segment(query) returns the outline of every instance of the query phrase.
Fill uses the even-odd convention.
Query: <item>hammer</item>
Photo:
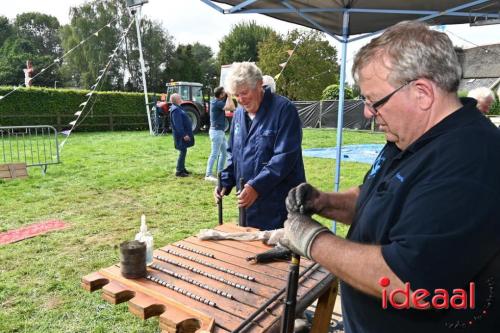
[[[223,210],[222,195],[221,198],[217,201],[218,209],[218,224],[221,225],[223,224]],[[218,172],[217,177],[218,184],[217,182],[218,192],[220,193],[222,189],[221,176],[221,172]]]
[[[239,226],[245,227],[247,226],[246,219],[246,210],[244,207],[240,207],[239,210]],[[244,186],[244,180],[245,179],[241,178],[239,180],[240,193],[243,190]]]
[[[292,256],[289,268],[289,272],[288,277],[286,293],[285,308],[283,312],[281,324],[281,333],[293,333],[294,329],[295,314],[298,285],[299,276],[300,260],[300,256],[296,254],[292,253]]]

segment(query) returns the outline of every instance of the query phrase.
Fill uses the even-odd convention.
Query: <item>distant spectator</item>
[[[167,132],[166,123],[166,119],[165,119],[168,112],[168,104],[166,100],[166,95],[162,94],[160,98],[160,101],[156,101],[155,106],[155,122],[156,122],[155,126],[153,126],[154,133],[155,135],[159,135],[163,134]]]
[[[273,77],[272,77],[268,75],[265,75],[262,77],[263,81],[263,86],[265,86],[269,87],[272,93],[275,93],[276,91],[276,83]]]
[[[213,176],[213,166],[216,160],[218,160],[217,167],[217,174],[223,170],[225,165],[227,153],[227,145],[225,135],[225,111],[230,111],[232,112],[236,109],[231,95],[226,92],[222,86],[221,86],[214,89],[214,98],[211,103],[210,112],[210,124],[209,135],[211,143],[211,152],[207,164],[205,176],[205,180],[210,181],[217,181],[217,178]]]
[[[194,138],[192,130],[192,124],[189,118],[180,105],[182,100],[180,94],[175,93],[170,96],[170,101],[172,104],[170,111],[172,132],[174,139],[174,143],[175,149],[179,150],[179,155],[177,163],[176,172],[176,177],[187,177],[190,173],[185,167],[185,160],[187,153],[187,148],[194,145]]]
[[[25,76],[25,85],[26,87],[30,87],[32,86],[32,82],[33,68],[31,60],[27,60],[25,69],[23,69]]]
[[[477,109],[479,109],[483,114],[487,114],[490,110],[491,106],[492,106],[495,99],[494,94],[489,88],[484,87],[480,87],[470,91],[467,96],[477,100]]]

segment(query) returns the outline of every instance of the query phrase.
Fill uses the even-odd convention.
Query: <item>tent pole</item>
[[[339,96],[338,111],[337,130],[336,151],[336,163],[335,178],[334,191],[337,192],[339,191],[340,183],[340,171],[341,161],[342,155],[341,155],[343,127],[344,94],[345,90],[345,81],[346,61],[347,53],[348,35],[349,17],[349,13],[346,9],[343,14],[343,36],[341,45],[341,53],[340,80]],[[332,232],[336,234],[337,225],[336,221],[333,221],[332,228]]]
[[[143,86],[145,103],[146,110],[148,121],[149,131],[152,136],[154,134],[152,128],[148,96],[146,80],[145,71],[145,65],[143,56],[141,39],[140,26],[140,9],[142,9],[142,7],[134,12],[138,42],[138,48],[139,52],[142,77]]]

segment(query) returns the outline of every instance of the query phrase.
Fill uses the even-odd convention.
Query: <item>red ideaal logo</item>
[[[465,289],[453,289],[453,293],[450,295],[446,289],[435,289],[433,294],[425,289],[418,289],[414,291],[411,291],[410,283],[405,283],[404,289],[394,289],[387,296],[387,291],[385,288],[390,285],[390,279],[386,277],[382,277],[379,281],[379,284],[383,287],[382,292],[382,308],[386,310],[388,301],[392,307],[396,309],[408,309],[411,307],[417,309],[428,309],[431,307],[435,309],[446,309],[450,308],[457,309],[475,309],[475,282],[469,282],[469,289],[468,294]],[[402,295],[404,301],[398,303],[396,300],[397,295]],[[429,302],[424,300],[430,296],[431,297]]]

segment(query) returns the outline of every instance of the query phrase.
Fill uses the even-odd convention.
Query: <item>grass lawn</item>
[[[8,245],[0,245],[0,332],[159,332],[157,318],[143,321],[129,313],[126,303],[114,306],[102,300],[100,291],[90,294],[80,287],[81,276],[118,262],[118,244],[133,237],[139,229],[141,214],[146,214],[148,225],[153,234],[156,248],[197,233],[199,229],[217,225],[217,210],[212,197],[213,184],[203,180],[206,163],[210,149],[209,139],[205,133],[197,135],[195,147],[188,150],[187,168],[195,174],[187,178],[175,178],[174,173],[178,153],[174,150],[171,136],[152,137],[145,132],[108,132],[87,134],[76,133],[70,137],[62,152],[62,164],[49,167],[46,175],[42,176],[39,168],[29,168],[29,179],[0,182],[0,232],[49,219],[60,219],[70,223],[69,228]],[[331,190],[333,186],[334,159],[304,158],[308,182],[323,190]],[[335,146],[335,130],[305,129],[303,148]],[[342,163],[341,184],[345,188],[359,184],[368,168],[368,164]],[[345,132],[343,144],[366,143],[384,143],[383,134]],[[234,195],[224,201],[224,218],[225,222],[238,220]],[[339,233],[345,236],[346,228],[339,227]]]

